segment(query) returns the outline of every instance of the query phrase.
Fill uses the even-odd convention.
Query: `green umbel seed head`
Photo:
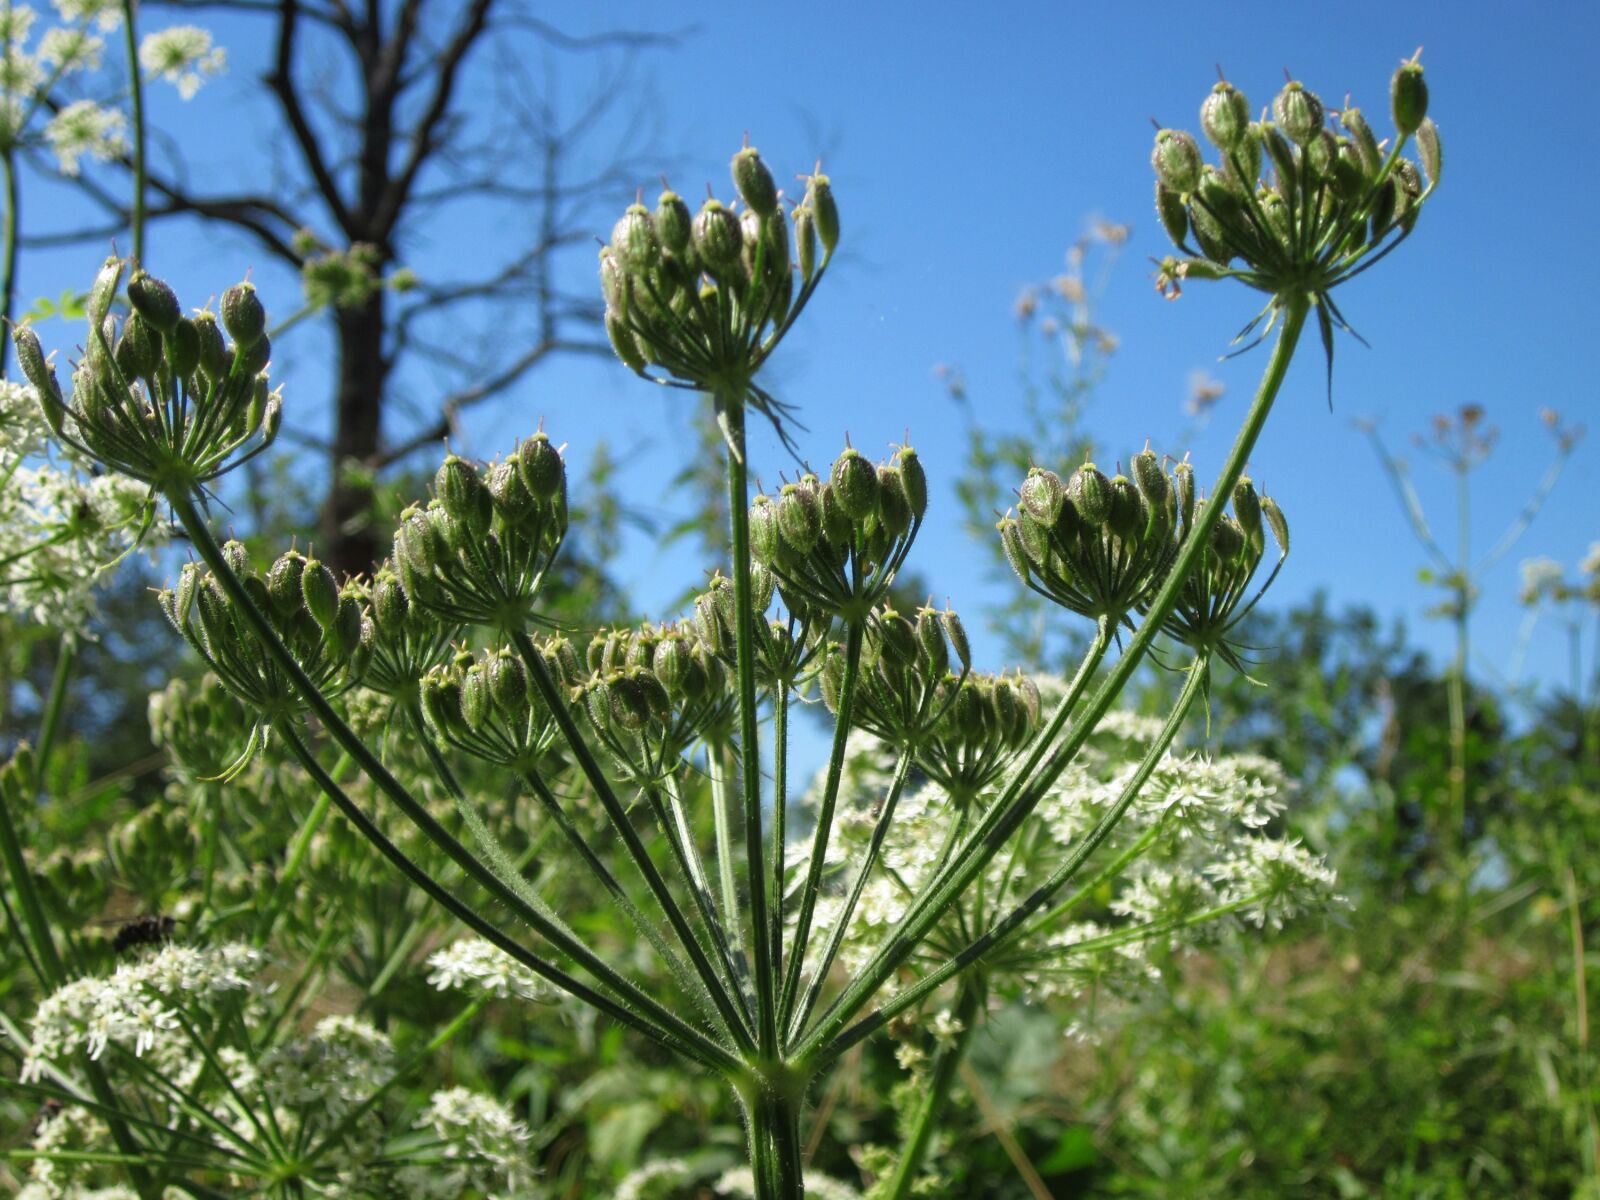
[[[263,339],[266,331],[266,313],[254,286],[248,282],[243,282],[227,289],[221,299],[221,319],[224,327],[240,348],[250,348]]]
[[[1273,100],[1274,119],[1286,136],[1299,145],[1306,145],[1323,126],[1324,108],[1319,98],[1297,81],[1289,81]]]
[[[130,304],[153,327],[163,334],[169,333],[182,317],[179,302],[172,288],[164,282],[140,270],[134,272],[126,288]]]
[[[1249,104],[1244,94],[1224,80],[1215,85],[1203,103],[1200,112],[1201,127],[1208,139],[1225,153],[1237,148],[1245,136],[1250,120]]]
[[[1391,98],[1393,118],[1396,129],[1404,136],[1409,136],[1417,132],[1427,115],[1428,99],[1428,90],[1420,63],[1412,60],[1402,64],[1393,77],[1391,84]]]
[[[1152,164],[1159,180],[1171,190],[1183,195],[1192,194],[1199,183],[1203,162],[1198,146],[1192,136],[1186,132],[1169,129],[1162,129],[1157,132],[1152,157]]]
[[[759,153],[755,148],[746,146],[733,156],[731,167],[733,181],[741,197],[750,210],[764,218],[774,215],[778,209],[778,193],[772,174],[761,159]]]

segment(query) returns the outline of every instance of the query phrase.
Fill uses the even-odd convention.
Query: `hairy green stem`
[[[0,146],[0,180],[3,184],[4,211],[0,215],[0,322],[4,327],[0,342],[0,377],[4,377],[9,361],[12,319],[15,297],[17,265],[20,191],[17,180],[14,145]]]
[[[738,692],[740,765],[754,978],[756,992],[758,1052],[769,1060],[778,1054],[777,971],[769,909],[761,803],[760,747],[755,673],[754,612],[748,508],[748,471],[743,388],[736,394],[718,393],[715,401],[728,444],[726,460],[735,607],[735,633]]]
[[[888,938],[799,1049],[807,1055],[834,1038],[899,967],[1032,810],[1056,778],[1069,765],[1138,668],[1176,604],[1187,581],[1207,551],[1211,535],[1258,439],[1284,380],[1311,306],[1311,298],[1301,292],[1281,297],[1283,318],[1272,356],[1247,416],[1212,490],[1212,500],[1198,514],[1175,563],[1122,656],[1081,713],[1077,714],[1066,736],[1031,777],[1018,773],[957,853],[943,879],[924,891],[921,903],[914,903]]]
[[[123,0],[124,40],[129,76],[131,110],[134,141],[133,150],[133,199],[131,214],[132,259],[136,266],[144,266],[144,238],[146,218],[146,131],[143,107],[143,92],[136,31],[137,0]]]
[[[864,621],[854,618],[847,625],[844,669],[839,694],[838,708],[823,797],[819,808],[805,883],[802,889],[794,937],[791,944],[780,1005],[780,1019],[786,1027],[791,1021],[799,990],[815,906],[820,889],[830,831],[841,781],[864,640]]]

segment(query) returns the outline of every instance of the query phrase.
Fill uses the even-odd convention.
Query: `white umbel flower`
[[[210,33],[198,26],[173,26],[148,35],[140,43],[139,58],[141,66],[150,77],[162,79],[173,84],[184,101],[191,99],[206,79],[221,73],[226,63],[226,53],[221,47],[214,47]]]

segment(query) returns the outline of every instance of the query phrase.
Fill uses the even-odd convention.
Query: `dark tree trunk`
[[[384,346],[386,326],[385,295],[379,290],[362,307],[342,309],[335,315],[338,335],[338,369],[332,463],[332,482],[321,510],[319,556],[337,573],[372,573],[380,556],[381,531],[373,524],[371,476],[379,461],[382,413],[389,367]]]

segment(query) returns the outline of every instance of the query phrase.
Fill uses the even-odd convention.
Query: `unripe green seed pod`
[[[748,208],[762,217],[770,216],[778,210],[778,198],[776,185],[771,173],[762,161],[756,148],[746,146],[733,156],[731,167],[734,184]]]
[[[1023,548],[1032,564],[1039,567],[1045,566],[1051,555],[1050,532],[1047,527],[1036,520],[1028,510],[1023,509],[1017,522]]]
[[[1197,197],[1202,207],[1209,210],[1208,214],[1219,221],[1236,216],[1243,208],[1244,198],[1235,180],[1229,175],[1218,172],[1208,165],[1203,171]]]
[[[1196,501],[1196,490],[1192,465],[1185,460],[1174,466],[1173,477],[1177,495],[1179,516],[1185,535],[1193,523]]]
[[[180,625],[187,619],[201,581],[201,573],[197,564],[187,562],[181,572],[177,588],[173,594],[173,608],[174,624]]]
[[[1336,196],[1341,202],[1350,203],[1359,199],[1366,189],[1366,176],[1362,164],[1360,152],[1353,141],[1347,137],[1340,137],[1338,157],[1334,165],[1333,189]]]
[[[1132,482],[1125,475],[1119,474],[1110,481],[1111,506],[1106,525],[1114,535],[1126,541],[1134,538],[1143,532],[1148,523],[1148,512],[1142,498]]]
[[[1430,186],[1436,186],[1439,180],[1442,163],[1442,151],[1437,127],[1431,119],[1424,119],[1417,128],[1415,135],[1422,166],[1427,175]]]
[[[681,690],[690,655],[685,640],[681,635],[673,634],[662,639],[655,651],[649,668],[671,696],[681,696]]]
[[[629,732],[636,732],[643,728],[650,715],[647,699],[638,679],[617,671],[605,680],[607,702],[611,719],[620,728]]]
[[[940,615],[945,634],[964,671],[971,669],[970,644],[963,625],[958,615],[947,607]]]
[[[654,229],[663,247],[672,254],[681,257],[690,248],[692,216],[686,204],[678,194],[668,189],[660,194],[654,216]]]
[[[1155,192],[1157,213],[1163,228],[1174,245],[1181,246],[1186,242],[1189,223],[1186,207],[1180,195],[1158,179]]]
[[[1030,579],[1030,570],[1018,520],[1007,516],[997,523],[996,527],[1000,535],[1003,553],[1007,561],[1021,582],[1026,585]]]
[[[49,395],[59,399],[60,391],[53,372],[43,351],[40,339],[30,325],[20,324],[13,327],[12,337],[23,372],[36,389],[43,395]]]
[[[1163,470],[1156,454],[1147,447],[1132,458],[1131,467],[1134,483],[1152,508],[1160,508],[1165,505],[1171,489],[1170,481]]]
[[[550,501],[563,493],[565,486],[565,468],[560,452],[553,446],[545,433],[541,430],[519,447],[517,458],[523,481],[534,496],[544,501]]]
[[[242,577],[252,574],[249,554],[245,546],[235,539],[229,539],[221,548],[222,557],[230,570],[236,575]]]
[[[993,710],[1004,739],[1008,742],[1013,742],[1026,718],[1010,681],[1004,678],[997,678],[993,682],[989,695]]]
[[[546,640],[542,649],[543,658],[548,665],[551,673],[562,685],[570,688],[576,686],[584,673],[576,651],[569,638],[555,636]]]
[[[421,684],[421,701],[425,716],[437,734],[443,737],[460,737],[466,730],[462,709],[461,689],[459,681],[441,668],[436,668],[423,677]]]
[[[1273,165],[1275,182],[1279,195],[1284,199],[1292,201],[1297,183],[1297,167],[1293,148],[1282,130],[1275,126],[1268,126],[1263,133],[1263,145]]]
[[[445,513],[471,537],[479,537],[488,532],[493,510],[492,499],[476,467],[451,453],[437,470],[434,481],[434,492]]]
[[[227,376],[232,362],[232,356],[228,349],[215,315],[207,310],[196,314],[192,319],[200,343],[199,367],[210,381],[219,382]]]
[[[462,719],[469,730],[476,731],[482,728],[490,713],[492,700],[485,671],[481,663],[475,663],[462,675],[460,683],[460,708]]]
[[[370,626],[364,627],[360,604],[352,593],[346,593],[338,598],[332,622],[323,627],[325,637],[333,656],[343,661],[353,676],[361,673],[357,668],[357,657],[362,648],[363,642],[370,638]]]
[[[1197,144],[1191,135],[1184,131],[1169,129],[1162,129],[1157,132],[1152,157],[1152,165],[1160,182],[1174,192],[1184,195],[1193,193],[1199,183],[1203,161]]]
[[[879,467],[877,471],[879,503],[879,522],[891,538],[900,538],[908,532],[912,523],[912,510],[900,468],[888,465]]]
[[[1383,163],[1383,155],[1374,134],[1359,108],[1351,107],[1340,111],[1340,122],[1350,136],[1359,155],[1365,178],[1369,181],[1375,178]]]
[[[921,671],[932,677],[941,677],[949,671],[949,650],[939,612],[927,606],[917,611],[915,627],[921,654],[919,664]]]
[[[825,258],[831,256],[838,242],[840,234],[840,218],[831,187],[831,181],[828,176],[819,173],[809,176],[804,206],[810,210],[815,223],[817,235],[824,251]]]
[[[892,608],[884,608],[878,615],[874,625],[882,654],[889,658],[898,666],[909,667],[914,666],[921,648],[915,627],[912,622]]]
[[[1393,77],[1391,84],[1391,98],[1393,118],[1396,129],[1404,136],[1410,136],[1417,131],[1427,116],[1428,92],[1421,64],[1413,60],[1402,64]]]
[[[1255,549],[1259,552],[1262,538],[1262,506],[1252,480],[1246,476],[1239,479],[1233,491],[1233,513],[1245,535]]]
[[[1274,119],[1285,135],[1299,145],[1305,146],[1324,125],[1324,108],[1319,98],[1297,81],[1289,81],[1273,100]]]
[[[1066,501],[1066,490],[1056,472],[1037,467],[1031,467],[1019,491],[1020,504],[1022,509],[1047,530],[1054,530]]]
[[[727,653],[731,637],[730,632],[723,622],[715,598],[709,593],[703,593],[695,599],[695,627],[702,641],[713,654]]]
[[[929,499],[927,478],[918,453],[913,447],[908,445],[899,447],[896,458],[905,492],[914,519],[920,521],[925,517]]]
[[[816,253],[817,249],[817,235],[814,215],[808,207],[802,205],[796,207],[793,212],[798,264],[802,280],[808,282],[814,277],[817,267]]]
[[[833,465],[830,477],[830,482],[842,512],[852,521],[860,522],[876,512],[879,503],[878,475],[872,464],[852,448],[847,447]]]
[[[1111,495],[1110,482],[1092,462],[1084,464],[1076,471],[1067,485],[1067,497],[1085,524],[1093,528],[1103,526],[1111,515]]]
[[[614,226],[610,244],[616,261],[626,272],[644,275],[657,266],[660,260],[661,247],[649,211],[641,204],[631,204]]]
[[[1225,152],[1235,149],[1244,138],[1250,121],[1250,112],[1248,102],[1244,94],[1225,81],[1219,81],[1203,103],[1200,112],[1200,122],[1203,132],[1212,143]]]
[[[102,327],[113,303],[120,284],[125,263],[119,257],[107,257],[90,288],[86,309],[91,330]]]
[[[1213,527],[1211,536],[1210,547],[1220,561],[1224,563],[1233,563],[1242,558],[1248,542],[1237,522],[1224,514]]]
[[[611,346],[621,362],[636,373],[643,372],[648,364],[650,358],[642,351],[640,341],[626,325],[615,308],[607,307],[604,317],[605,327]]]
[[[238,346],[246,348],[251,347],[265,335],[267,318],[264,307],[253,285],[248,282],[242,282],[229,288],[223,293],[220,304],[222,324]]]
[[[1386,233],[1394,222],[1400,205],[1400,187],[1392,174],[1378,188],[1372,202],[1370,226],[1372,239],[1375,243]]]
[[[303,561],[300,573],[300,585],[305,608],[321,628],[328,629],[339,615],[340,591],[332,571],[320,561],[313,558]]]
[[[193,377],[199,366],[201,349],[199,334],[191,320],[180,318],[167,333],[164,339],[164,349],[168,366],[178,378],[187,381]]]
[[[758,494],[753,498],[748,519],[752,557],[757,563],[768,564],[781,561],[786,555],[786,547],[779,524],[778,507],[766,494]]]
[[[515,725],[525,722],[531,710],[531,705],[526,672],[520,659],[514,655],[503,651],[489,659],[487,670],[489,692],[499,712]]]
[[[388,569],[381,569],[373,588],[371,608],[374,618],[380,629],[391,636],[399,634],[407,622],[410,610],[410,600],[396,575]]]
[[[131,307],[161,334],[169,333],[182,317],[179,301],[170,286],[141,270],[135,270],[127,285],[127,293]]]
[[[823,521],[823,537],[825,542],[836,551],[842,552],[849,549],[853,543],[854,529],[851,518],[846,514],[839,500],[837,490],[830,483],[822,486],[818,492]]]
[[[127,379],[150,377],[154,373],[162,358],[162,340],[160,335],[137,311],[130,314],[124,323],[121,336],[116,345],[115,356],[119,369]]]
[[[514,459],[508,459],[494,465],[490,470],[487,485],[495,510],[508,528],[516,528],[535,510],[538,502],[524,481]]]
[[[631,300],[631,291],[628,279],[611,247],[607,245],[599,250],[599,271],[603,296],[609,309],[613,309],[619,314],[626,314]]]
[[[1332,132],[1326,128],[1321,128],[1306,145],[1304,150],[1305,160],[1313,178],[1329,182],[1335,178],[1339,154],[1339,148],[1337,140]]]
[[[809,486],[785,485],[777,507],[777,522],[783,538],[799,555],[808,555],[822,535],[822,519],[821,508],[815,490]]]
[[[235,364],[231,369],[241,377],[250,378],[260,375],[264,372],[270,360],[271,348],[270,339],[264,334],[247,347],[235,346]]]
[[[984,735],[986,721],[989,716],[987,698],[974,682],[969,681],[960,688],[950,708],[950,720],[959,738],[969,743],[980,741]]]
[[[298,551],[290,550],[279,557],[268,570],[266,577],[266,586],[273,608],[282,617],[287,618],[306,609],[302,581],[306,559]]]
[[[742,233],[738,218],[715,199],[707,199],[692,225],[693,242],[696,253],[708,272],[719,279],[736,271],[740,264],[743,245]]]
[[[1262,496],[1260,503],[1262,515],[1282,555],[1287,555],[1290,545],[1289,532],[1285,517],[1276,501],[1272,497]]]
[[[1192,230],[1195,241],[1207,261],[1226,265],[1238,253],[1230,243],[1222,225],[1208,208],[1201,204],[1196,204],[1191,208]],[[1185,277],[1197,277],[1194,267],[1194,260],[1190,260]]]

